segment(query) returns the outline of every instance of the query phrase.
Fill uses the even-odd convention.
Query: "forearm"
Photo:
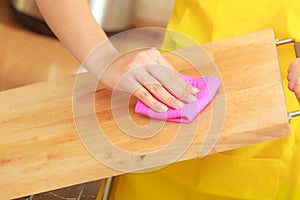
[[[94,48],[99,44],[108,39],[106,35],[102,29],[97,23],[92,16],[87,0],[36,0],[37,4],[47,23],[55,34],[60,40],[78,60],[82,63],[87,56],[91,51]]]
[[[198,99],[194,95],[200,91],[189,85],[177,72],[173,70],[170,63],[164,59],[156,49],[149,49],[133,55],[129,54],[119,58],[112,63],[110,62],[118,57],[119,53],[110,42],[102,29],[97,23],[91,13],[87,0],[35,0],[47,23],[59,39],[84,66],[93,75],[97,78],[108,88],[115,89],[115,87],[123,91],[132,93],[141,100],[148,106],[158,112],[164,112],[169,108],[165,105],[178,109],[185,105],[180,101],[191,103]],[[150,67],[154,65],[161,65],[161,67]]]

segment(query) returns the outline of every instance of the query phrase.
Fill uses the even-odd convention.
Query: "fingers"
[[[174,108],[175,109],[179,109],[183,107],[184,107],[185,104],[181,102],[181,101],[177,99],[168,92],[164,87],[159,84],[151,84],[153,85],[148,85],[144,86],[150,91],[150,93],[154,94],[156,98],[157,98],[162,102],[170,107]]]
[[[171,64],[161,55],[157,49],[153,48],[150,49],[145,51],[149,58],[154,60],[156,63],[161,65],[165,67],[168,67],[172,70],[168,71],[173,75],[175,76],[173,80],[175,80],[178,85],[183,87],[180,89],[186,90],[191,93],[193,94],[197,94],[199,91],[198,89],[186,83],[186,81],[176,72]],[[152,71],[151,69],[150,71]]]
[[[293,89],[292,87],[293,90],[292,91],[294,92],[297,99],[300,104],[300,75],[296,80],[294,84],[293,85]]]
[[[144,63],[148,63],[145,66],[149,74],[160,83],[166,89],[162,89],[158,90],[162,93],[158,93],[155,91],[153,91],[154,96],[171,107],[176,108],[180,105],[180,101],[176,101],[172,96],[176,97],[182,101],[189,103],[196,101],[198,99],[193,95],[199,92],[199,90],[189,85],[173,68],[169,67],[170,65],[162,56],[158,51],[154,49],[150,49],[137,54],[138,59],[135,60],[136,64],[143,65]],[[142,85],[144,81],[140,81]]]
[[[155,89],[154,85],[158,85],[160,84],[156,82],[158,81],[151,81],[151,79],[142,79],[138,77],[146,77],[145,74],[141,73],[137,75],[132,72],[124,75],[118,82],[115,88],[116,90],[129,92],[135,96],[139,99],[146,105],[150,108],[157,112],[166,112],[168,109],[168,107],[159,101],[148,91],[146,87],[147,84],[148,89],[149,88],[153,88],[152,90],[156,90]],[[143,80],[146,85],[142,85],[138,80]],[[161,95],[164,95],[162,91],[157,93],[161,93]]]
[[[296,85],[294,89],[294,92],[297,99],[300,105],[300,79],[299,77]]]
[[[170,107],[176,109],[182,108],[184,105],[182,102],[177,99],[166,90],[159,82],[146,71],[146,69],[141,67],[134,70],[134,75],[136,80],[145,88],[149,91],[152,96],[153,96],[161,102]],[[151,107],[152,107],[152,105],[148,106]]]
[[[147,53],[148,56],[158,64],[160,64],[164,66],[168,67],[172,69],[174,69],[172,65],[163,57],[157,49],[153,48],[149,49],[144,52]]]
[[[300,58],[297,58],[290,66],[288,70],[288,74],[287,79],[289,81],[288,86],[289,89],[294,92],[297,99],[300,104]]]
[[[181,76],[176,74],[171,74],[173,75],[169,75],[167,79],[166,79],[159,77],[159,79],[168,90],[171,93],[179,99],[185,102],[190,103],[194,102],[198,99],[193,95],[195,94],[194,90],[196,90],[186,83]],[[196,93],[200,91],[198,89]]]
[[[289,81],[288,88],[292,91],[294,91],[294,89],[297,83],[298,78],[300,78],[300,60],[298,57],[290,66],[288,70],[288,74],[287,79]]]
[[[192,102],[197,101],[197,99],[194,95],[200,91],[198,89],[191,86],[184,80],[182,76],[178,74],[156,49],[149,49],[151,50],[146,50],[128,57],[122,58],[128,61],[125,66],[115,65],[113,69],[116,72],[110,75],[117,74],[119,80],[116,89],[129,92],[131,93],[152,109],[158,112],[163,112],[167,111],[169,107],[176,109],[182,108],[185,104],[183,102],[191,103]]]
[[[153,110],[157,112],[166,112],[168,109],[168,107],[156,100],[145,88],[141,86],[137,91],[132,94],[135,96],[139,99],[145,104]]]
[[[147,72],[145,68],[141,67],[136,67],[138,68],[133,69],[124,75],[119,81],[115,89],[132,93],[139,99],[149,107],[154,110],[158,112],[163,112],[167,111],[168,106],[175,109],[183,108],[184,104],[173,96],[154,78]]]
[[[170,69],[174,69],[172,65],[159,53],[159,51],[153,48],[152,48],[148,50],[147,49],[146,53],[159,64],[164,65],[162,66],[169,67]],[[184,88],[189,92],[193,94],[197,94],[199,91],[198,89],[186,83],[186,82],[176,71],[175,76],[177,75],[176,79],[175,79],[178,83],[180,85]]]
[[[169,68],[162,66],[156,67],[158,66],[147,66],[147,69],[150,74],[154,77],[165,87],[167,91],[180,100],[187,103],[191,103],[197,100],[197,98],[193,95],[199,92],[199,90],[195,88],[190,86],[177,72]]]

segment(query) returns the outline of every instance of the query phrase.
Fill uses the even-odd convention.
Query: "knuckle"
[[[134,59],[143,59],[147,57],[147,53],[144,51],[140,51],[142,52],[138,52],[134,57]]]
[[[154,54],[159,51],[155,48],[154,47],[150,48],[143,51],[147,54]]]
[[[299,63],[300,65],[300,58],[296,58],[294,61],[295,63]]]
[[[177,88],[174,90],[173,91],[173,92],[176,98],[182,99],[186,97],[184,96],[187,96],[187,92],[181,89]]]
[[[157,93],[162,92],[163,89],[161,85],[159,84],[152,84],[148,86],[150,88],[148,89],[152,91],[151,92]]]
[[[126,72],[133,69],[137,67],[138,65],[135,60],[133,60],[125,67],[124,68],[125,73]]]
[[[164,77],[165,83],[166,84],[169,86],[169,85],[173,85],[175,81],[176,82],[178,79],[178,77],[176,73],[165,73]]]
[[[123,78],[118,82],[117,87],[116,89],[127,92],[133,93],[133,92],[138,90],[139,88],[138,84],[136,84],[135,80],[130,77],[125,77]]]
[[[185,91],[181,93],[180,96],[181,99],[185,99],[190,96],[190,93],[189,93]]]
[[[290,82],[288,85],[289,90],[294,91],[294,85]]]
[[[291,79],[291,73],[289,73],[287,77],[287,80],[290,81]]]
[[[167,103],[170,105],[175,105],[177,101],[177,99],[172,96],[169,96],[167,99]]]
[[[193,86],[186,83],[185,86],[185,91],[190,93],[191,92],[193,91]]]
[[[295,90],[295,95],[297,99],[299,102],[300,104],[300,88],[299,86],[296,92]]]
[[[292,62],[289,67],[288,69],[288,73],[290,73],[292,71],[294,64],[293,66],[293,62]],[[295,61],[294,60],[294,62],[295,62]]]
[[[291,64],[289,68],[289,71],[292,71],[294,67],[299,66],[300,64],[300,59],[298,58],[294,60]]]
[[[144,90],[136,92],[136,95],[135,96],[139,99],[140,99],[144,100],[148,98],[149,94],[147,91]]]

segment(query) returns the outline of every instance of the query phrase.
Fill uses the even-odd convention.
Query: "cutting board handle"
[[[290,43],[294,43],[294,49],[296,57],[296,58],[300,58],[300,42],[297,42],[295,39],[291,38],[286,39],[282,40],[278,40],[276,37],[276,44],[277,46],[286,44]],[[289,112],[288,115],[288,120],[290,124],[291,119],[295,117],[300,116],[300,110],[296,110],[296,111]]]

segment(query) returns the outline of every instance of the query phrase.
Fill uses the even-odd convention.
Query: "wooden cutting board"
[[[220,152],[286,136],[290,134],[286,108],[280,74],[274,35],[272,29],[257,32],[210,43],[203,45],[218,66],[218,72],[211,72],[208,67],[213,63],[203,63],[201,75],[218,75],[223,84],[213,102],[200,115],[192,125],[186,125],[171,123],[166,123],[158,134],[152,137],[144,139],[133,138],[122,133],[113,119],[111,109],[110,99],[111,93],[101,87],[97,90],[95,108],[98,121],[107,138],[115,145],[122,149],[147,155],[154,151],[165,147],[172,142],[180,128],[196,133],[192,144],[178,160],[184,160],[194,158],[204,154]],[[91,156],[80,140],[74,122],[72,108],[72,93],[74,82],[74,77],[68,77],[63,80],[50,82],[44,82],[6,91],[0,93],[0,193],[1,199],[9,199],[42,192],[125,173],[105,166]],[[198,76],[198,72],[187,62],[169,53],[166,57],[183,74]],[[133,120],[141,126],[149,124],[149,118],[132,113],[136,99],[131,99],[129,111]],[[159,161],[168,159],[172,153],[158,155],[157,160]],[[221,102],[225,109],[216,110],[214,106]],[[148,157],[141,156],[137,163],[147,162]],[[89,81],[88,74],[82,74],[83,80]],[[190,136],[189,131],[186,131],[186,137]],[[213,126],[222,122],[221,126]],[[105,144],[100,141],[99,146]],[[185,135],[181,136],[183,141]]]

